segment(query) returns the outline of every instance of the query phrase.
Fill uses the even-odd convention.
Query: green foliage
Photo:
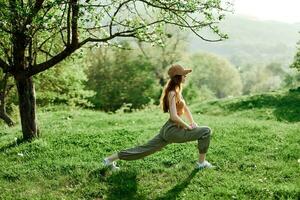
[[[194,101],[192,100],[198,99],[200,95],[199,94],[198,88],[197,88],[193,82],[187,82],[189,83],[185,86],[184,84],[183,95],[184,99],[189,102]]]
[[[72,106],[93,107],[93,104],[87,100],[91,97],[96,94],[91,90],[85,89],[85,84],[87,80],[87,77],[84,72],[85,67],[86,67],[80,58],[74,56],[77,60],[68,60],[48,70],[43,73],[37,74],[34,78],[35,85],[36,91],[36,99],[37,105],[43,106],[51,104],[66,104]]]
[[[279,76],[281,78],[285,76],[286,74],[286,73],[283,68],[283,66],[279,63],[272,62],[268,64],[267,64],[265,68],[266,72],[267,73],[271,76]]]
[[[0,49],[0,68],[4,71],[8,71],[16,77],[28,78],[51,68],[65,60],[77,50],[92,43],[98,43],[112,45],[111,41],[120,38],[128,37],[137,38],[141,41],[151,42],[161,44],[160,36],[165,34],[162,28],[166,24],[171,24],[195,32],[206,27],[210,28],[217,36],[217,40],[222,40],[227,38],[226,34],[221,33],[216,25],[223,18],[229,4],[226,0],[224,5],[220,0],[204,2],[197,0],[183,1],[179,0],[165,1],[112,1],[104,2],[95,0],[77,1],[54,0],[42,1],[6,1],[0,0],[0,38],[6,42],[1,42]],[[122,83],[116,91],[114,87],[108,88],[110,96],[101,96],[101,102],[97,105],[105,110],[113,110],[120,107],[120,101],[127,103],[132,103],[132,108],[138,108],[148,103],[150,94],[154,94],[152,84],[154,79],[147,73],[136,73],[138,69],[129,66],[148,66],[144,62],[137,59],[120,67],[128,71],[115,70],[114,72]],[[82,79],[76,75],[69,79],[64,77],[64,83],[69,84],[67,89],[51,83],[38,82],[37,87],[54,90],[43,93],[44,100],[39,101],[43,104],[49,100],[53,102],[63,102],[72,105],[91,106],[84,98],[91,97],[93,93],[85,91],[80,83]],[[36,134],[26,130],[27,124],[34,121],[35,112],[28,119],[24,120],[25,115],[21,115],[22,127],[24,138],[33,138]],[[35,105],[35,97],[31,95],[28,101],[18,103],[24,109],[24,113],[30,113]],[[190,20],[192,14],[202,14],[204,18]],[[145,76],[132,79],[127,75],[131,73]],[[34,94],[35,90],[24,87],[24,92]],[[58,90],[60,95],[58,99],[53,92]],[[79,84],[74,84],[70,79],[79,80]],[[115,98],[117,102],[112,102],[112,106],[108,102]],[[69,73],[67,71],[63,76],[68,77]],[[44,75],[40,75],[40,79],[44,79]],[[128,80],[124,81],[123,77],[128,77]],[[115,81],[107,81],[107,83],[115,83]],[[51,76],[51,71],[47,75]]]
[[[205,53],[194,54],[190,59],[192,69],[193,67],[193,71],[191,74],[191,81],[195,82],[196,86],[199,88],[205,87],[214,93],[215,97],[222,98],[229,96],[235,96],[241,94],[242,86],[240,75],[236,68],[230,64],[227,60],[211,54]]]
[[[299,43],[298,50],[294,58],[294,62],[292,63],[291,68],[296,68],[299,72],[300,70],[300,41]]]
[[[292,73],[287,74],[284,80],[285,86],[287,88],[295,88],[300,87],[300,73],[295,71],[290,72]]]
[[[102,4],[95,0],[70,2],[62,0],[50,0],[36,3],[33,1],[8,1],[0,2],[0,37],[11,38],[10,34],[14,29],[22,32],[26,38],[32,39],[33,48],[34,56],[29,55],[31,61],[35,59],[46,61],[50,55],[55,55],[63,50],[70,39],[70,36],[78,36],[79,43],[87,38],[97,39],[108,44],[110,40],[116,37],[134,37],[141,41],[145,41],[154,44],[162,45],[161,36],[165,34],[162,28],[168,24],[179,26],[182,29],[197,31],[207,26],[214,34],[220,40],[227,38],[227,35],[222,33],[215,24],[222,20],[231,7],[228,0],[222,1],[209,1],[205,2],[197,0],[183,1],[179,0],[165,1],[153,1],[149,2],[145,1],[111,1],[106,4]],[[0,54],[6,49],[10,49],[9,39],[2,50],[0,47]],[[191,13],[201,15],[195,20],[189,20]],[[75,32],[70,35],[70,21],[73,22],[72,27]],[[55,39],[59,39],[59,43],[52,44]],[[26,51],[29,50],[29,45],[26,45]]]
[[[243,94],[249,94],[254,93],[267,92],[277,90],[285,86],[284,80],[288,74],[283,68],[283,66],[279,63],[272,62],[267,65],[250,65],[250,64],[243,67],[240,71],[242,79],[243,85]]]
[[[217,101],[216,100],[203,103],[198,103],[193,105],[192,108],[197,112],[208,115],[217,115],[239,117],[244,117],[256,119],[267,120],[274,120],[290,122],[300,122],[300,89],[285,91],[281,91],[259,94],[248,96],[238,97],[230,99],[226,99]]]
[[[88,107],[93,107],[93,105],[87,98],[92,96],[96,93],[92,91],[85,88],[85,84],[87,80],[87,78],[84,72],[84,68],[86,67],[78,55],[73,55],[72,59],[67,60],[53,68],[37,75],[33,77],[36,91],[36,101],[38,106],[48,106],[51,104],[62,104],[71,106]],[[19,120],[18,94],[16,88],[14,84],[14,78],[10,76],[7,83],[8,87],[13,86],[10,90],[5,99],[6,109],[8,115],[15,121]],[[3,86],[3,78],[0,81],[0,88],[2,92]],[[4,72],[0,71],[0,77],[3,77],[3,73]],[[76,61],[75,63],[74,58]]]
[[[184,55],[186,52],[186,44],[187,46],[186,40],[187,34],[179,29],[178,27],[174,27],[169,25],[165,25],[162,30],[166,34],[159,38],[161,44],[156,46],[153,42],[152,44],[138,41],[137,43],[138,47],[134,50],[139,52],[138,53],[142,52],[144,57],[148,60],[153,64],[153,70],[156,74],[156,78],[158,79],[161,86],[164,86],[169,78],[166,72],[169,66],[174,63],[182,60]]]
[[[0,125],[0,186],[1,190],[0,199],[129,199],[256,199],[297,199],[300,193],[299,188],[299,165],[300,139],[299,134],[300,124],[286,121],[279,121],[274,118],[262,119],[263,112],[259,114],[254,108],[249,109],[250,102],[254,105],[271,105],[277,94],[273,93],[274,97],[268,96],[249,100],[242,98],[236,98],[234,103],[239,103],[244,109],[248,110],[248,115],[234,115],[234,110],[228,117],[224,109],[224,115],[198,114],[198,107],[202,109],[204,104],[194,104],[191,111],[196,122],[200,125],[207,125],[212,128],[213,133],[207,159],[215,165],[217,169],[198,171],[194,170],[195,164],[198,157],[197,141],[185,143],[168,145],[160,151],[143,159],[128,162],[122,160],[117,163],[121,168],[121,172],[113,173],[102,167],[101,158],[120,150],[144,143],[155,135],[169,116],[157,108],[151,111],[146,110],[130,113],[109,114],[102,112],[83,109],[73,109],[69,107],[46,110],[38,110],[38,114],[42,132],[42,137],[30,143],[19,140],[15,141],[15,137],[20,138],[21,134],[18,126],[8,129]],[[224,100],[204,105],[213,109],[216,104],[223,104]],[[266,114],[269,110],[268,106],[260,107]],[[289,104],[291,108],[295,108],[296,104]]]
[[[186,86],[184,86],[183,93],[184,99],[188,102],[195,102],[207,100],[211,99],[215,99],[216,98],[211,90],[208,89],[206,85],[205,85],[200,88],[197,87],[194,82],[191,81],[190,80]]]
[[[115,111],[120,108],[125,104],[129,104],[129,110],[141,108],[149,103],[152,99],[157,98],[157,93],[160,88],[156,88],[157,85],[153,71],[153,67],[149,61],[142,56],[133,54],[132,51],[118,48],[102,48],[97,51],[89,55],[93,61],[91,65],[87,70],[88,78],[89,79],[87,83],[88,87],[96,92],[96,95],[91,100],[95,107],[107,111]],[[128,42],[121,45],[125,48],[129,47]]]

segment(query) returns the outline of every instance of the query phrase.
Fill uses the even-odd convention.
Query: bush
[[[37,105],[41,106],[45,106],[55,104],[65,104],[70,106],[93,107],[92,103],[88,101],[88,98],[96,94],[93,91],[85,89],[85,82],[88,80],[84,72],[84,66],[80,59],[76,58],[76,63],[70,60],[60,64],[65,66],[56,66],[42,73],[37,74],[34,78],[34,80],[36,91],[36,99]]]
[[[96,95],[90,99],[96,108],[106,111],[115,111],[120,108],[125,104],[129,110],[141,108],[149,103],[153,99],[157,98],[158,86],[159,85],[155,79],[155,75],[153,71],[153,67],[151,63],[142,56],[133,54],[132,52],[128,50],[115,48],[105,49],[102,48],[95,52],[90,54],[90,57],[94,59],[91,65],[87,70],[88,78],[89,80],[87,84],[88,88],[95,91]],[[129,47],[129,44],[125,43],[121,46]]]
[[[186,86],[184,86],[183,92],[183,96],[185,100],[191,103],[197,102],[198,101],[202,101],[216,98],[212,91],[210,90],[205,86],[203,86],[199,88],[191,81],[190,80]]]
[[[214,96],[221,98],[240,95],[242,91],[242,84],[240,75],[237,69],[226,60],[215,55],[206,53],[196,53],[191,58],[191,64],[193,71],[191,74],[191,81],[195,82],[196,87],[200,90],[206,91],[208,90],[213,92]]]

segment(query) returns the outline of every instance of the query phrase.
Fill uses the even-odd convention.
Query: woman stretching
[[[185,83],[186,75],[193,71],[190,69],[184,69],[181,65],[175,64],[168,69],[168,74],[170,78],[164,88],[160,100],[160,104],[164,112],[169,112],[170,117],[162,127],[157,135],[146,143],[146,144],[123,150],[122,150],[103,159],[104,165],[111,168],[113,170],[119,170],[115,161],[119,159],[124,160],[134,160],[142,158],[160,150],[167,145],[171,143],[182,143],[190,141],[198,140],[198,144],[199,158],[195,166],[200,169],[205,168],[211,168],[213,167],[209,162],[205,160],[206,154],[208,150],[212,131],[208,126],[198,126],[194,121],[191,113],[182,96],[182,84]],[[184,114],[190,123],[190,125],[181,119],[181,114]]]

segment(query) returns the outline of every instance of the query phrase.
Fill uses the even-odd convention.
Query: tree
[[[287,73],[283,68],[281,64],[276,62],[272,62],[266,65],[249,65],[249,64],[241,70],[240,71],[242,79],[243,85],[243,94],[248,94],[252,93],[265,92],[276,90],[283,86],[283,81],[288,74]]]
[[[43,73],[37,74],[34,78],[37,94],[36,102],[38,106],[43,106],[51,104],[58,104],[62,103],[70,106],[89,107],[94,107],[88,100],[88,98],[94,95],[94,91],[88,90],[84,87],[87,81],[87,77],[84,71],[87,65],[83,61],[86,60],[75,55],[75,60],[71,59],[67,59],[57,65],[57,67],[51,68]]]
[[[187,34],[182,31],[177,27],[169,26],[165,26],[164,31],[166,34],[162,36],[159,40],[159,45],[155,46],[153,44],[145,43],[138,41],[138,46],[141,51],[146,58],[155,66],[153,70],[154,71],[159,82],[162,87],[166,84],[167,78],[164,73],[167,67],[175,62],[178,62],[181,58],[186,48],[184,43],[187,39]]]
[[[0,0],[0,42],[0,67],[4,73],[10,73],[14,78],[16,83],[19,101],[19,106],[23,137],[25,140],[29,140],[39,135],[39,131],[36,116],[36,101],[34,85],[32,76],[42,72],[54,66],[73,54],[76,50],[92,43],[109,44],[116,38],[129,37],[137,38],[142,41],[155,42],[158,37],[164,34],[162,28],[167,24],[171,24],[182,28],[190,30],[203,40],[210,41],[220,41],[228,37],[227,35],[220,32],[217,23],[224,18],[225,13],[232,5],[228,2],[222,3],[221,0],[201,1],[203,0],[169,0],[171,1],[159,0],[154,1],[146,0],[128,0],[112,1],[88,0],[84,1],[74,0]],[[197,32],[203,28],[208,28],[217,35],[217,39],[207,39]],[[53,43],[54,40],[60,40],[60,43]]]
[[[298,42],[298,49],[296,55],[295,55],[293,63],[291,64],[291,68],[294,68],[298,70],[299,72],[300,70],[300,42]]]
[[[146,105],[155,97],[157,89],[155,86],[157,85],[155,76],[152,64],[144,56],[136,54],[131,49],[129,43],[125,42],[121,44],[123,48],[100,48],[90,53],[89,57],[91,58],[91,66],[87,68],[88,82],[87,81],[88,88],[90,88],[96,92],[95,96],[91,98],[91,102],[95,105],[96,108],[106,111],[115,111],[120,108],[124,104],[130,105],[128,110],[139,109]]]
[[[166,69],[172,64],[181,60],[186,51],[185,52],[186,46],[187,34],[179,29],[181,28],[171,26],[165,26],[164,29],[165,35],[162,35],[159,40],[159,45],[150,44],[145,42],[137,41],[138,49],[137,47],[136,51],[140,50],[145,58],[152,63],[153,69],[152,69],[155,73],[156,77],[159,81],[160,86],[160,90],[157,94],[157,96],[154,100],[154,104],[159,104],[159,98],[163,89],[163,87],[167,81],[168,77],[166,73]]]
[[[197,87],[200,89],[203,87],[206,87],[206,91],[208,89],[213,92],[215,96],[219,98],[223,98],[229,96],[233,96],[240,95],[242,90],[242,84],[240,75],[238,71],[230,62],[225,59],[212,54],[206,53],[196,53],[191,58],[191,65],[193,69],[191,76],[191,81],[194,81]]]
[[[285,79],[286,86],[289,87],[293,88],[294,87],[300,87],[299,85],[300,81],[300,49],[300,40],[298,43],[298,49],[293,62],[290,66],[291,68],[295,68],[298,72],[299,73],[295,72],[292,71],[291,74],[288,74]]]

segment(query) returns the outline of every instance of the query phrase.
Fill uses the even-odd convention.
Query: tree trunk
[[[28,78],[16,79],[15,78],[17,87],[19,102],[19,106],[21,122],[23,135],[23,139],[26,140],[30,140],[34,138],[39,136],[39,132],[37,124],[36,113],[36,101],[34,84],[31,76]]]

